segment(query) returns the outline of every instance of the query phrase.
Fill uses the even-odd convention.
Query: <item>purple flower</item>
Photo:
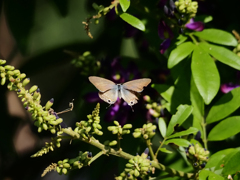
[[[163,54],[165,54],[163,53],[167,50],[171,43],[171,40],[169,39],[167,39],[163,41],[160,46],[160,53]]]
[[[186,24],[185,27],[192,30],[197,31],[202,31],[204,28],[204,23],[200,21],[196,21],[196,23],[192,17],[189,22],[189,23]]]
[[[164,40],[161,44],[160,47],[160,53],[163,54],[167,49],[170,45],[171,44],[171,40],[173,37],[173,33],[169,26],[166,25],[165,21],[161,20],[158,25],[158,34],[160,38]]]
[[[225,83],[227,84],[222,84],[221,86],[221,90],[223,93],[227,93],[235,88],[239,87],[240,85],[235,84],[231,83]]]

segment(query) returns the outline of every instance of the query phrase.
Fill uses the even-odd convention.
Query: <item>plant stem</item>
[[[196,45],[198,45],[198,42],[195,37],[194,37],[192,33],[190,33],[189,36]]]
[[[164,143],[167,139],[166,136],[161,143],[155,154],[155,156],[156,158],[158,154]]]
[[[205,119],[203,117],[202,120],[201,125],[203,129],[203,138],[204,148],[207,149],[208,148],[207,145],[207,140],[206,127]]]
[[[150,154],[150,155],[154,161],[158,162],[153,152],[150,139],[148,139],[147,141],[146,139],[146,144],[147,144]]]
[[[98,158],[102,155],[106,153],[103,151],[101,151],[93,157],[92,158],[88,163],[88,165],[89,165]]]

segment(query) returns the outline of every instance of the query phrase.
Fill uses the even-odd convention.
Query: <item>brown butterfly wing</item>
[[[138,98],[135,93],[130,90],[129,90],[122,88],[121,87],[120,93],[121,91],[121,96],[124,100],[125,101],[126,101],[129,106],[132,106],[138,102],[138,100],[137,102]]]
[[[141,92],[143,91],[143,87],[146,87],[151,81],[151,79],[147,78],[144,78],[140,79],[134,80],[124,83],[122,86],[126,89],[137,92]]]
[[[107,79],[99,77],[94,76],[90,76],[89,79],[89,80],[100,92],[104,92],[108,90],[113,89],[115,85],[115,83]]]
[[[114,104],[116,101],[118,97],[118,89],[114,88],[116,89],[111,89],[105,92],[99,92],[99,97],[104,101],[110,104]]]

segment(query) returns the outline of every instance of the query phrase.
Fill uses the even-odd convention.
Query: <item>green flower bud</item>
[[[30,78],[27,78],[23,80],[22,85],[24,87],[30,82]]]
[[[48,111],[51,107],[53,105],[54,99],[53,98],[51,99],[47,102],[45,106],[45,110],[47,110]]]
[[[119,122],[118,121],[114,121],[114,124],[117,126],[119,126]]]
[[[66,175],[68,171],[66,170],[68,169],[64,168],[62,169],[62,173]]]
[[[87,115],[88,120],[89,119],[92,119],[92,115]]]
[[[56,133],[56,130],[53,128],[51,128],[50,131],[53,135],[54,134]]]
[[[60,148],[61,145],[60,142],[56,142],[56,147]]]
[[[15,75],[14,74],[13,71],[8,71],[7,74],[11,76]]]
[[[46,123],[42,123],[42,126],[45,131],[46,129],[47,131],[48,127]]]
[[[148,171],[149,169],[149,167],[140,167],[140,170],[143,171]]]
[[[127,168],[131,168],[135,166],[134,165],[130,163],[127,163],[126,166]]]
[[[26,74],[24,73],[20,74],[19,77],[20,79],[24,79],[26,76]]]
[[[116,127],[114,126],[109,126],[106,128],[110,131],[112,131],[116,129]]]
[[[20,71],[18,70],[14,70],[13,72],[15,76],[19,76],[20,75]]]
[[[68,163],[64,163],[63,166],[65,168],[70,168],[70,164]]]
[[[117,134],[118,133],[118,129],[117,128],[113,130],[112,133],[113,134]]]
[[[8,65],[4,66],[5,69],[9,71],[11,71],[15,69],[15,67],[10,65]]]
[[[3,77],[1,80],[1,85],[4,85],[6,82],[6,77]]]
[[[120,134],[122,134],[122,128],[118,128],[119,135]]]
[[[38,133],[40,133],[42,131],[42,127],[38,127]]]
[[[133,169],[128,168],[123,169],[127,172],[129,172]]]
[[[123,129],[131,129],[132,128],[132,124],[125,124],[123,127]]]
[[[141,132],[134,132],[133,134],[134,138],[139,138],[141,136]]]
[[[0,63],[0,65],[2,65],[6,63],[6,60],[2,60],[1,58]]]
[[[122,132],[123,136],[125,134],[130,134],[131,131],[129,130],[123,130]]]
[[[30,94],[37,90],[38,88],[39,87],[35,85],[31,87],[29,91]]]
[[[146,134],[144,134],[143,137],[144,139],[148,139],[150,137]]]
[[[0,74],[0,75],[2,78],[6,76],[6,74],[7,73],[3,72],[1,73]],[[0,65],[0,67],[1,67],[1,66]]]
[[[136,168],[134,171],[134,176],[137,177],[141,174],[139,172]]]
[[[42,124],[38,121],[35,121],[34,124],[34,125],[38,127]]]
[[[63,119],[61,118],[59,118],[55,121],[59,124],[63,122]]]
[[[118,143],[117,142],[115,139],[113,142],[112,140],[109,144],[109,146],[114,146]]]
[[[147,104],[146,107],[146,109],[151,109],[152,107],[152,105],[151,104]]]
[[[195,154],[195,150],[194,146],[190,146],[189,149],[189,153],[193,155]]]
[[[99,124],[97,124],[97,128],[100,129],[102,129],[102,126]]]
[[[69,159],[67,158],[63,160],[63,163],[69,162]]]
[[[56,170],[59,174],[61,171],[60,167],[57,166],[56,169]]]

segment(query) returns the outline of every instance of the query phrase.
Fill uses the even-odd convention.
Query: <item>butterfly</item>
[[[99,91],[99,97],[104,101],[110,104],[110,105],[115,103],[117,100],[119,96],[120,99],[123,98],[125,102],[126,101],[129,106],[132,106],[137,103],[138,97],[137,99],[136,93],[139,93],[143,91],[143,87],[147,86],[151,81],[151,79],[147,78],[138,79],[126,82],[127,83],[120,84],[116,84],[110,80],[100,77],[95,76],[91,76],[90,75],[89,80]]]

